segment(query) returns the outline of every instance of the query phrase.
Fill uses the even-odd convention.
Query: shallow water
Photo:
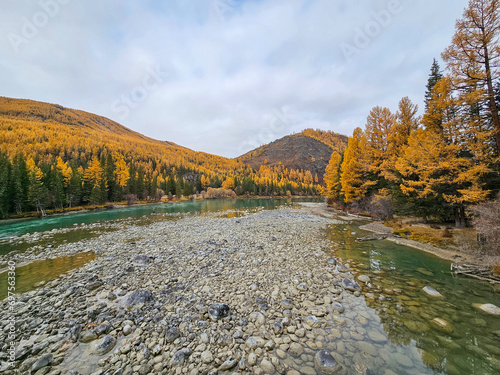
[[[211,212],[220,212],[220,218],[228,218],[239,217],[265,209],[273,209],[283,206],[292,205],[296,202],[319,202],[321,198],[300,198],[296,199],[236,199],[189,201],[170,204],[155,204],[89,212],[85,212],[34,219],[6,221],[0,223],[0,255],[14,251],[22,252],[36,245],[43,247],[48,246],[54,247],[66,243],[71,243],[99,236],[103,233],[115,230],[119,227],[130,225],[148,225],[158,221],[175,220],[183,214],[203,214]],[[28,265],[16,268],[16,293],[21,293],[34,289],[38,283],[51,280],[72,269],[80,267],[95,258],[94,253],[82,253],[76,255],[33,262]],[[7,272],[0,273],[0,301],[7,296]],[[18,236],[40,233],[28,241],[20,241]],[[49,231],[70,227],[70,230],[60,233],[53,233]],[[83,224],[95,224],[97,225],[84,228],[78,227]],[[113,226],[106,225],[113,222]]]
[[[324,317],[329,323],[328,327],[314,329],[316,347],[307,348],[300,357],[288,356],[285,361],[294,368],[300,368],[305,373],[314,373],[314,353],[320,348],[329,349],[343,367],[342,374],[453,374],[491,375],[500,373],[500,317],[485,314],[477,310],[472,304],[492,303],[500,307],[500,288],[478,280],[453,277],[450,271],[450,262],[421,251],[386,241],[356,242],[356,238],[366,235],[357,224],[329,226],[325,232],[332,244],[328,255],[348,264],[357,275],[369,275],[371,287],[364,286],[360,298],[347,293],[341,303],[346,309],[343,313]],[[185,202],[165,205],[141,206],[115,210],[79,214],[13,223],[0,227],[0,236],[11,236],[99,221],[118,220],[136,225],[144,225],[163,220],[169,220],[185,213],[201,214],[218,211],[221,218],[236,218],[249,213],[293,204],[291,200],[266,199]],[[33,289],[38,282],[50,280],[93,259],[93,252],[38,262],[16,269],[16,292],[21,293]],[[86,238],[92,231],[78,230],[53,236],[51,241],[72,242]],[[443,294],[442,298],[431,298],[421,290],[425,286],[430,286]],[[0,299],[4,298],[7,273],[0,275]],[[444,329],[437,322],[449,324]]]
[[[330,226],[326,233],[332,242],[332,256],[344,259],[358,275],[362,274],[371,277],[371,288],[363,287],[362,296],[358,298],[350,295],[345,303],[349,308],[342,316],[348,319],[345,327],[351,332],[362,330],[379,333],[383,336],[373,334],[377,339],[369,342],[372,346],[361,348],[355,334],[343,339],[342,352],[350,345],[357,350],[350,361],[352,373],[357,373],[354,365],[365,366],[376,374],[391,370],[397,374],[476,374],[487,375],[500,374],[500,317],[486,314],[477,310],[472,304],[492,303],[500,307],[500,288],[478,280],[453,277],[450,271],[450,262],[418,250],[405,247],[388,241],[356,242],[356,238],[365,235],[356,225]],[[443,294],[442,298],[430,297],[421,289],[425,286],[430,286]],[[444,328],[435,323],[443,321],[449,324]],[[359,317],[365,317],[367,321],[364,325],[358,321]],[[373,350],[376,355],[364,355]],[[338,349],[334,340],[330,345]]]
[[[15,272],[16,283],[15,284],[15,293],[23,293],[29,291],[46,282],[56,278],[60,275],[72,269],[80,267],[96,258],[95,252],[86,252],[70,256],[64,256],[59,258],[36,261],[23,266],[16,267]],[[8,272],[0,273],[0,285],[7,285]],[[0,290],[0,300],[4,299],[7,295],[7,288],[3,287]]]

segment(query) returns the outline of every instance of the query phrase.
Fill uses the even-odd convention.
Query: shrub
[[[130,205],[128,206],[135,204],[138,199],[137,195],[133,194],[129,194],[125,196],[126,202],[127,200],[127,205]]]
[[[370,202],[369,211],[375,219],[384,221],[392,219],[394,214],[392,202],[390,198],[385,196],[381,196],[375,195]]]
[[[482,250],[487,253],[493,255],[500,255],[500,200],[498,197],[495,201],[485,202],[475,206],[471,209],[474,214],[474,217],[472,223],[478,233],[478,239],[483,239],[482,244]]]
[[[236,193],[233,190],[220,188],[213,188],[209,187],[206,193],[205,198],[210,199],[218,199],[225,198],[236,197]]]

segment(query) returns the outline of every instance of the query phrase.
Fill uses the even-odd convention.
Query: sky
[[[450,44],[456,19],[462,16],[468,0],[140,0],[0,0],[0,96],[30,99],[53,103],[102,115],[155,139],[171,141],[192,149],[230,157],[236,157],[260,145],[307,128],[317,128],[350,135],[355,127],[364,127],[370,109],[378,105],[396,111],[399,100],[406,95],[423,110],[425,87],[433,58],[439,59],[442,51]]]

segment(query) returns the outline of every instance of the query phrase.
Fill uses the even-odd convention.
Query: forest
[[[262,165],[256,171],[237,159],[231,159],[190,150],[172,143],[151,139],[100,116],[51,104],[18,99],[0,98],[0,219],[33,211],[43,214],[48,210],[57,210],[92,205],[100,205],[110,202],[159,200],[163,196],[188,197],[211,188],[222,188],[232,190],[238,195],[319,195],[322,191],[318,177],[307,170],[289,169],[282,165],[272,166]],[[307,135],[328,144],[335,141],[334,133],[307,129]]]
[[[384,107],[376,106],[369,112],[364,129],[356,128],[349,140],[344,153],[333,153],[325,175],[327,197],[330,205],[371,213],[382,219],[390,218],[394,214],[422,217],[426,220],[454,221],[458,228],[466,225],[472,208],[496,198],[500,189],[500,116],[500,17],[499,2],[494,0],[483,1],[473,0],[457,22],[451,44],[440,54],[445,66],[444,72],[435,58],[432,64],[425,92],[425,110],[422,116],[418,116],[418,106],[407,97],[401,98],[396,111]]]

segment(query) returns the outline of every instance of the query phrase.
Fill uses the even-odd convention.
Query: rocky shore
[[[327,257],[328,243],[321,239],[321,229],[336,221],[287,209],[261,212],[247,217],[217,220],[216,215],[191,216],[175,221],[167,221],[144,227],[131,227],[83,242],[88,251],[96,251],[98,258],[80,269],[72,271],[37,290],[18,296],[14,309],[9,313],[7,300],[3,300],[0,342],[4,342],[1,371],[6,374],[201,374],[225,372],[299,374],[344,373],[355,364],[355,359],[341,356],[324,349],[327,337],[318,333],[329,324],[325,317],[330,316],[340,323],[334,332],[340,336],[344,309],[340,301],[351,296],[352,290],[359,296],[359,285],[352,279],[342,282],[335,260]],[[8,322],[15,319],[17,347],[14,364],[9,363],[5,353]],[[58,251],[68,253],[64,245]],[[67,244],[71,249],[79,244]]]
[[[37,258],[93,250],[98,257],[78,270],[74,270],[33,291],[18,296],[11,312],[7,300],[2,301],[0,372],[7,374],[71,375],[202,374],[376,374],[428,373],[417,350],[408,352],[392,345],[375,310],[366,309],[365,298],[374,298],[370,277],[355,272],[348,264],[333,256],[332,245],[322,234],[326,226],[343,222],[311,214],[310,208],[301,210],[286,208],[249,214],[243,217],[221,218],[219,213],[180,216],[174,220],[160,221],[144,226],[129,224],[122,229],[83,241],[43,250]],[[10,364],[7,338],[11,322],[15,322],[16,342],[15,361]],[[384,289],[389,296],[400,291]]]

